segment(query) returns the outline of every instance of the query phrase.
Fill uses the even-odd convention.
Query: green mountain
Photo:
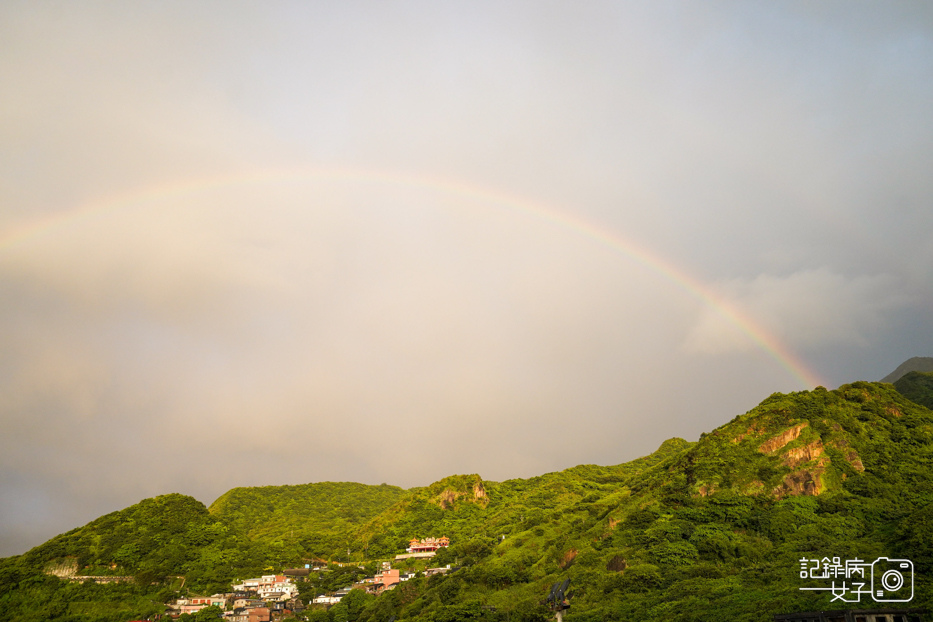
[[[933,357],[912,357],[897,367],[894,371],[883,378],[880,382],[894,383],[899,379],[908,373],[916,371],[921,372],[933,372]]]
[[[528,479],[490,482],[477,475],[458,475],[412,490],[333,483],[231,490],[208,508],[189,498],[174,494],[147,500],[53,539],[22,556],[0,560],[0,609],[16,620],[126,620],[174,594],[181,574],[191,589],[210,590],[235,577],[317,558],[347,559],[370,562],[400,554],[411,538],[449,536],[452,543],[429,562],[461,568],[446,575],[414,579],[376,598],[359,592],[328,611],[314,610],[307,617],[318,622],[354,622],[486,620],[506,622],[549,619],[543,600],[553,582],[570,578],[568,622],[598,620],[762,620],[778,612],[845,608],[827,592],[800,590],[823,583],[800,579],[801,559],[879,560],[905,558],[913,561],[913,607],[932,608],[933,593],[933,412],[888,384],[857,382],[838,389],[776,394],[693,443],[672,438],[649,456],[618,466],[585,465]],[[137,581],[111,586],[71,584],[46,573],[75,561],[79,567],[135,576]],[[304,596],[344,585],[363,570],[336,567],[301,588]],[[848,608],[883,607],[864,594]],[[408,559],[397,563],[415,570],[425,569],[426,562]],[[122,607],[116,615],[106,608],[117,594]]]
[[[895,388],[902,394],[909,399],[928,408],[933,409],[933,372],[918,372],[914,371],[906,374],[893,383]]]

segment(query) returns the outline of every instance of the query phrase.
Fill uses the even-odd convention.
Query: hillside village
[[[163,619],[178,619],[213,606],[219,609],[223,620],[230,622],[270,622],[288,617],[312,607],[328,608],[340,602],[353,590],[360,590],[368,594],[377,595],[395,588],[402,583],[420,575],[428,577],[449,572],[452,567],[427,568],[420,572],[403,572],[389,561],[380,562],[380,571],[371,576],[367,576],[333,591],[321,593],[307,599],[300,598],[300,584],[309,581],[315,574],[331,572],[331,566],[306,564],[305,568],[285,569],[282,574],[265,575],[240,581],[234,584],[230,592],[214,594],[208,597],[192,595],[166,603],[166,615]],[[429,537],[421,540],[412,539],[405,553],[396,556],[396,561],[434,557],[440,549],[450,546],[450,539],[446,537],[437,538]],[[365,570],[365,566],[358,564],[357,569]],[[346,564],[332,564],[339,568]]]

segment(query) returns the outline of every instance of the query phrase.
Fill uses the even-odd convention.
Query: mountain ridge
[[[933,372],[933,357],[912,357],[902,363],[892,372],[880,380],[879,382],[894,383],[906,374],[910,372]]]

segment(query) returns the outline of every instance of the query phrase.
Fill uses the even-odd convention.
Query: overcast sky
[[[1,2],[0,18],[0,555],[18,554],[61,532],[152,495],[182,491],[208,504],[231,487],[336,480],[418,487],[454,473],[477,473],[491,481],[531,476],[583,463],[618,464],[648,453],[673,435],[691,440],[753,407],[770,394],[881,378],[910,356],[933,356],[933,204],[933,16],[928,3],[535,2]]]

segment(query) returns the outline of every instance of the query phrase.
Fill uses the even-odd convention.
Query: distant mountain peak
[[[933,357],[912,357],[900,365],[891,373],[881,379],[881,382],[894,383],[909,372],[933,372]]]

